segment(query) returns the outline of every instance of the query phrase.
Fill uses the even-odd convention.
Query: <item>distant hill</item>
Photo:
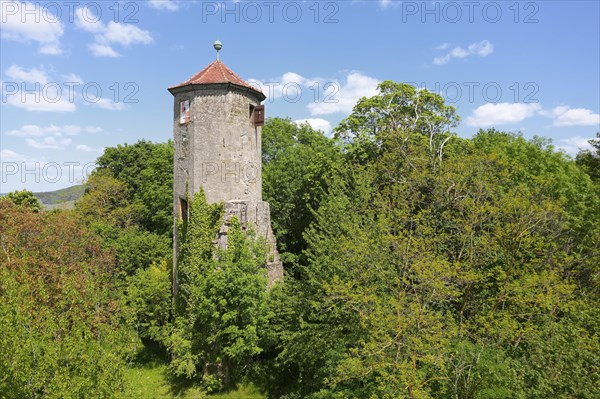
[[[34,194],[38,199],[47,209],[62,208],[66,208],[68,209],[73,207],[75,202],[84,194],[85,189],[85,185],[77,185],[66,188],[49,192],[39,192]]]

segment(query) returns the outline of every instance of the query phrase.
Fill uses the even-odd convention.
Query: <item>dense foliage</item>
[[[205,388],[210,391],[228,387],[238,382],[246,365],[250,364],[252,357],[260,352],[258,330],[265,321],[266,270],[264,266],[266,257],[265,243],[245,234],[236,217],[228,222],[227,249],[214,249],[213,241],[221,225],[222,209],[219,204],[208,205],[201,189],[191,202],[189,221],[181,226],[180,251],[178,263],[179,291],[176,300],[173,331],[168,339],[172,360],[171,365],[175,375],[199,378]]]
[[[263,130],[263,192],[271,207],[273,229],[278,241],[278,248],[289,273],[295,274],[298,260],[306,246],[303,232],[314,220],[313,212],[318,206],[327,191],[329,178],[335,171],[341,162],[342,158],[341,148],[334,141],[327,138],[320,132],[313,129],[307,124],[299,126],[288,119],[274,118],[268,121]]]
[[[170,261],[172,252],[172,174],[173,154],[172,143],[156,144],[140,140],[137,144],[109,148],[98,160],[99,167],[90,176],[87,182],[85,195],[76,203],[76,208],[92,229],[103,237],[105,246],[116,251],[118,270],[121,274],[131,276],[141,269],[145,269],[155,262]]]
[[[11,192],[6,195],[6,199],[10,200],[13,203],[18,206],[25,207],[35,212],[39,212],[42,208],[42,207],[38,199],[31,191],[26,190],[17,191]]]
[[[173,188],[173,145],[172,141],[165,143],[154,143],[147,141],[141,140],[131,145],[120,145],[110,148],[106,148],[104,154],[97,159],[97,173],[110,176],[124,183],[125,189],[124,196],[137,211],[136,216],[141,227],[148,231],[160,234],[171,234],[173,222],[172,214]]]
[[[289,280],[276,296],[268,339],[272,362],[265,370],[265,384],[272,397],[337,398],[596,398],[599,384],[598,303],[597,293],[600,204],[597,187],[575,164],[542,140],[527,141],[520,136],[491,130],[479,132],[473,139],[457,139],[447,130],[457,121],[452,109],[443,105],[441,97],[405,85],[383,82],[380,96],[362,100],[335,131],[344,142],[345,165],[329,180],[329,188],[304,236],[307,244],[303,276]]]
[[[171,295],[173,145],[142,141],[105,150],[74,211],[41,212],[30,192],[17,192],[0,200],[0,397],[115,397],[123,391],[122,378],[134,348],[158,351],[173,386],[192,385],[206,392],[226,390],[250,379],[271,399],[417,399],[599,398],[600,252],[600,138],[591,141],[594,151],[581,151],[574,160],[555,150],[548,140],[488,129],[466,140],[451,132],[460,118],[436,93],[389,81],[381,83],[378,96],[360,99],[352,113],[338,125],[332,137],[288,119],[270,118],[263,129],[263,193],[271,208],[273,225],[286,272],[285,281],[267,290],[265,271],[266,244],[233,218],[224,222],[222,204],[207,204],[202,188],[190,201],[189,217],[178,226],[178,292]],[[213,240],[226,231],[228,249],[217,249]]]
[[[590,140],[589,143],[593,148],[593,150],[588,150],[580,151],[577,155],[576,159],[577,165],[581,167],[592,179],[595,183],[600,183],[600,132],[598,132],[595,139]]]
[[[86,397],[115,398],[121,390],[125,359],[132,353],[134,340],[118,311],[121,305],[114,292],[114,258],[110,252],[102,248],[100,239],[69,212],[34,213],[30,208],[15,206],[10,200],[0,199],[0,346],[0,398],[65,398]]]

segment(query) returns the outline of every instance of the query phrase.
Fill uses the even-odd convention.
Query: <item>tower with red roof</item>
[[[184,82],[168,89],[174,97],[173,131],[174,135],[174,203],[175,227],[178,220],[187,220],[188,200],[203,187],[208,203],[224,202],[225,212],[223,225],[216,239],[218,245],[226,248],[228,223],[236,215],[244,228],[252,227],[258,235],[264,236],[271,247],[271,252],[266,263],[270,283],[282,278],[282,266],[275,248],[275,239],[271,229],[269,203],[262,201],[262,177],[261,130],[264,123],[264,107],[261,103],[266,98],[261,90],[248,84],[219,60],[218,52],[222,46],[218,41],[214,44],[218,59]],[[176,291],[176,261],[174,261],[174,287]],[[175,233],[174,256],[176,260],[177,245]]]

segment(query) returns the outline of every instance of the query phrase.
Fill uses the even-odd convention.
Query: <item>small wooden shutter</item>
[[[265,119],[264,110],[264,105],[257,105],[254,110],[254,125],[257,126],[263,126],[264,124],[264,117]]]

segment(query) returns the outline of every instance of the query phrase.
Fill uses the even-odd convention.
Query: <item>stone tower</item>
[[[206,67],[186,81],[168,89],[174,97],[174,117],[173,121],[174,143],[174,207],[175,223],[188,217],[187,189],[191,197],[203,187],[208,203],[224,202],[224,220],[214,243],[224,248],[227,246],[227,230],[232,217],[237,216],[244,229],[252,226],[258,235],[266,238],[270,251],[266,264],[270,284],[282,278],[283,270],[276,248],[276,243],[271,229],[269,203],[262,201],[262,177],[261,130],[264,123],[264,106],[260,104],[266,97],[260,90],[248,84],[219,60],[218,52],[221,48],[220,42],[215,42],[217,60]],[[177,291],[177,235],[175,231],[174,238],[174,259],[173,272],[174,290]]]

